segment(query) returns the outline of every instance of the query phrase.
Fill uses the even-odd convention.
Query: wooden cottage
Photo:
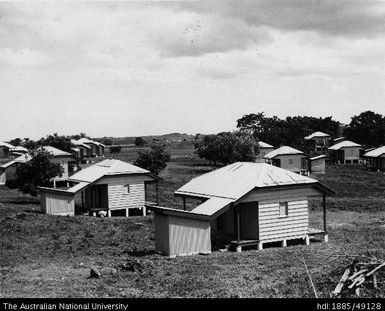
[[[62,176],[58,176],[54,178],[54,184],[59,181],[63,181],[67,179],[73,172],[73,168],[76,162],[76,161],[71,153],[67,152],[51,146],[44,146],[40,148],[51,154],[51,156],[50,161],[53,163],[60,164],[63,169],[63,171]]]
[[[308,142],[313,144],[312,145],[314,154],[318,154],[318,155],[322,154],[326,154],[329,146],[329,143],[331,139],[330,135],[319,131],[317,131],[303,138]]]
[[[275,166],[297,173],[309,172],[308,163],[308,157],[301,151],[288,146],[283,146],[270,152],[265,155],[264,158],[266,162]]]
[[[375,170],[384,171],[385,169],[385,146],[383,146],[372,150],[368,152],[363,155],[364,159],[366,159],[366,165],[367,167]]]
[[[260,250],[265,243],[281,241],[282,246],[286,246],[288,240],[302,239],[309,245],[311,236],[318,234],[323,235],[326,243],[328,239],[326,224],[326,195],[333,194],[332,190],[324,186],[314,179],[301,175],[264,163],[237,162],[193,179],[176,191],[174,195],[187,199],[196,199],[202,201],[200,205],[189,211],[158,207],[153,208],[155,215],[155,248],[157,252],[173,257],[177,256],[211,252],[213,241],[224,240],[236,247],[237,251],[241,251],[243,246],[257,245]],[[308,199],[314,196],[322,196],[323,213],[323,229],[314,229],[309,227],[309,216]]]
[[[15,178],[15,174],[16,172],[17,166],[26,163],[32,159],[32,157],[27,153],[28,154],[20,155],[20,156],[0,165],[0,185],[5,185],[7,181],[12,180]]]
[[[8,143],[0,141],[0,158],[8,158],[10,154],[10,150],[16,147]]]
[[[259,146],[259,152],[257,156],[257,159],[261,159],[268,153],[274,150],[274,148],[273,146],[262,141],[260,141],[258,142]]]
[[[118,211],[124,211],[124,216],[129,216],[129,211],[133,209],[138,209],[142,210],[143,215],[146,215],[146,201],[147,185],[154,182],[156,186],[156,202],[158,199],[158,183],[159,177],[149,171],[119,160],[113,159],[107,159],[84,169],[68,178],[67,181],[71,186],[64,189],[47,188],[43,187],[39,187],[42,212],[49,214],[64,215],[75,215],[75,196],[76,196],[80,211],[90,213],[95,216],[100,211],[106,211],[108,218]]]
[[[361,150],[363,150],[362,146],[358,144],[348,140],[347,140],[340,142],[330,147],[329,146],[330,155],[330,159],[335,163],[342,164],[346,164],[359,163]]]

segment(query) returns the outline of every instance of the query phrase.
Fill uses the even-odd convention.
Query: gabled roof
[[[71,139],[71,143],[77,146],[81,146],[87,149],[91,149],[92,147],[82,142],[78,142],[80,141],[78,140]]]
[[[48,152],[52,154],[53,157],[70,156],[71,158],[72,154],[68,152],[67,152],[51,146],[42,146],[41,148]]]
[[[26,163],[32,159],[32,157],[27,153],[22,155],[21,155],[18,157],[0,166],[0,167],[5,168],[6,168],[16,163]]]
[[[24,147],[20,146],[17,146],[13,148],[9,151],[16,152],[28,152],[28,149]]]
[[[330,135],[319,131],[317,131],[303,138],[306,140],[309,140],[315,138],[326,138],[330,137]]]
[[[6,147],[10,149],[14,148],[16,147],[8,143],[1,141],[0,142],[0,147]]]
[[[114,159],[107,159],[90,166],[71,176],[68,180],[71,181],[78,181],[91,183],[99,179],[104,176],[124,175],[131,174],[147,174],[155,178],[150,171],[141,168],[120,160]]]
[[[277,156],[282,155],[295,155],[304,154],[303,152],[294,148],[287,146],[283,146],[270,152],[265,155],[264,158],[269,159],[271,159]]]
[[[334,150],[338,150],[342,148],[359,147],[359,148],[363,147],[361,145],[348,140],[335,144],[327,149]]]
[[[259,141],[258,143],[260,148],[274,148],[273,146],[269,144],[262,141]]]
[[[77,142],[81,144],[92,144],[105,147],[105,145],[96,141],[85,138],[82,138],[77,141]]]
[[[379,157],[385,155],[385,146],[383,146],[372,150],[368,152],[363,155],[365,157]]]
[[[200,176],[193,179],[175,192],[176,195],[181,195],[211,198],[213,197],[237,200],[255,188],[264,188],[278,186],[307,185],[319,184],[317,180],[301,175],[289,171],[266,163],[238,162]]]

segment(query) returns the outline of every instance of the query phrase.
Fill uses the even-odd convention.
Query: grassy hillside
[[[305,258],[319,297],[328,297],[340,279],[345,267],[355,256],[362,255],[385,259],[385,200],[383,196],[385,188],[385,174],[367,171],[362,166],[329,166],[325,175],[318,178],[326,185],[336,190],[336,196],[327,199],[329,243],[312,242],[310,246],[289,244],[287,248],[272,246],[260,251],[251,248],[241,253],[216,251],[207,256],[200,255],[171,259],[154,253],[154,227],[152,215],[145,216],[102,218],[80,216],[64,217],[39,214],[38,199],[0,187],[0,254],[0,284],[6,284],[0,293],[0,297],[314,297],[303,263]],[[177,145],[171,148],[172,160],[161,174],[160,193],[161,206],[181,207],[181,203],[174,198],[173,192],[193,177],[215,169],[195,156],[192,148]],[[367,297],[385,297],[385,271],[378,275],[379,288],[374,290],[368,285],[361,294]],[[322,216],[319,201],[313,200],[309,218],[312,226],[322,226]],[[105,272],[101,279],[88,279],[91,265]],[[138,151],[133,148],[119,155],[122,159],[132,161]]]

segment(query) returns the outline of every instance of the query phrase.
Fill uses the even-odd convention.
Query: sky
[[[281,117],[303,115],[318,117],[329,117],[348,124],[351,117],[367,110],[385,115],[385,1],[335,0],[297,0],[207,1],[90,1],[0,2],[0,140],[9,140],[17,137],[37,139],[53,133],[71,135],[83,132],[93,137],[114,136],[141,136],[176,132],[194,134],[236,130],[236,120],[246,114],[263,112],[267,115]]]

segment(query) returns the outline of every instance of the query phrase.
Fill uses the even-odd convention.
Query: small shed
[[[330,152],[330,158],[334,163],[343,164],[348,164],[359,163],[360,157],[360,153],[363,149],[361,145],[351,141],[347,140],[340,142],[328,148]]]
[[[370,168],[374,170],[384,171],[385,169],[385,145],[381,147],[377,148],[370,151],[364,154],[363,157],[367,160],[366,163],[367,168]]]
[[[286,246],[287,240],[300,239],[305,240],[306,244],[310,244],[310,237],[317,234],[323,235],[326,242],[328,239],[326,224],[326,195],[333,194],[332,190],[324,186],[314,179],[301,175],[264,163],[237,162],[193,179],[175,192],[176,196],[182,197],[184,202],[188,199],[196,199],[204,202],[190,211],[158,207],[153,208],[155,215],[155,247],[157,252],[173,257],[177,256],[211,252],[213,241],[224,240],[236,247],[237,251],[241,251],[243,246],[257,245],[260,250],[265,243],[281,241],[282,246]],[[309,228],[309,218],[308,199],[313,196],[321,196],[324,215],[322,229]]]
[[[320,131],[317,131],[305,137],[304,136],[305,141],[312,142],[314,150],[312,151],[316,154],[322,154],[326,153],[329,146],[329,143],[331,138],[329,134],[324,133]]]
[[[145,216],[146,214],[146,204],[147,188],[148,184],[155,183],[156,191],[156,204],[158,200],[158,182],[161,178],[149,171],[116,159],[107,159],[86,168],[66,179],[66,182],[71,186],[62,189],[39,187],[42,211],[57,214],[68,213],[69,208],[75,214],[75,203],[78,203],[80,211],[90,213],[95,216],[100,211],[105,211],[109,217],[114,213],[118,211],[124,211],[124,216],[129,216],[129,210],[136,209],[140,209]]]
[[[287,146],[283,146],[270,152],[265,155],[264,158],[266,162],[275,166],[297,173],[308,172],[309,168],[308,167],[308,157],[301,151],[291,147]]]
[[[257,156],[257,159],[261,159],[268,153],[274,150],[274,147],[271,145],[262,141],[260,141],[258,142],[259,146],[259,152]]]
[[[309,158],[310,167],[309,169],[311,173],[316,174],[325,174],[326,162],[326,155],[320,155],[318,156]]]

